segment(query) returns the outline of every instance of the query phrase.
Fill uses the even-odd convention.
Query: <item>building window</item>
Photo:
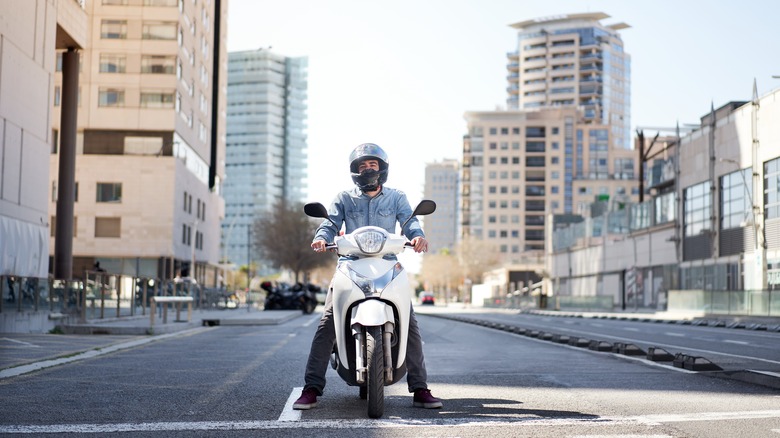
[[[543,141],[530,141],[526,143],[526,152],[529,153],[541,153],[545,152],[545,142]]]
[[[780,218],[780,158],[777,158],[764,163],[764,200],[766,216],[765,216],[767,220]]]
[[[541,138],[545,137],[545,127],[527,127],[526,130],[526,138]]]
[[[106,54],[101,54],[100,57],[99,72],[104,73],[126,73],[126,56],[122,55]]]
[[[163,145],[163,137],[145,137],[125,136],[124,141],[124,155],[158,155],[162,153]]]
[[[125,103],[125,90],[119,89],[103,88],[105,89],[99,89],[99,100],[98,105],[102,107],[123,107]]]
[[[95,238],[121,238],[121,218],[115,217],[95,217]]]
[[[55,86],[54,93],[54,105],[55,107],[60,106],[61,94],[61,90],[60,86]]]
[[[751,213],[750,199],[752,199],[752,188],[747,184],[748,178],[752,178],[752,168],[748,168],[725,175],[720,178],[721,192],[721,208],[720,229],[727,229],[741,227],[747,220]]]
[[[710,211],[712,201],[710,191],[711,184],[708,180],[704,182],[684,189],[684,209],[685,213],[684,222],[684,236],[689,237],[696,236],[710,230]]]
[[[177,74],[177,62],[175,56],[153,55],[143,55],[141,59],[141,73],[148,74]]]
[[[115,20],[105,19],[101,21],[101,39],[126,39],[127,35],[127,20]]]
[[[174,108],[174,92],[164,92],[142,91],[140,97],[140,106],[143,108]]]
[[[177,40],[177,34],[178,26],[176,22],[144,22],[142,29],[142,39],[147,40]]]
[[[630,180],[634,179],[634,160],[630,158],[617,158],[614,163],[615,169],[615,178],[617,179]]]
[[[96,196],[96,202],[101,203],[120,203],[122,199],[122,183],[97,183]]]

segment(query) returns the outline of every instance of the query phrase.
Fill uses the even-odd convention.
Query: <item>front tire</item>
[[[384,410],[384,352],[382,332],[382,328],[377,326],[366,327],[366,349],[367,379],[366,383],[368,403],[368,416],[371,418],[379,418],[383,416]]]

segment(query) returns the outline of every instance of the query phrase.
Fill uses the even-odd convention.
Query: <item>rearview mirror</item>
[[[328,211],[322,204],[318,202],[308,203],[304,205],[304,213],[311,217],[318,218],[329,219]]]
[[[413,211],[413,216],[426,215],[432,214],[436,209],[436,203],[431,200],[422,200]]]
[[[428,215],[432,213],[436,210],[436,203],[431,200],[422,200],[415,208],[411,216],[402,224],[401,228],[402,230],[413,217],[420,215]]]

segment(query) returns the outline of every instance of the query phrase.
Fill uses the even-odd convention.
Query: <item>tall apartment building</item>
[[[305,199],[307,184],[307,147],[306,124],[308,57],[286,57],[264,49],[229,53],[228,69],[227,144],[225,193],[226,218],[223,224],[224,257],[231,263],[244,266],[250,258],[254,263],[251,235],[254,221],[269,210],[278,199],[301,203]]]
[[[583,112],[582,117],[584,121],[609,126],[612,143],[618,147],[631,149],[630,120],[630,55],[624,52],[623,42],[618,31],[630,27],[624,23],[604,25],[599,21],[610,17],[604,12],[562,15],[529,20],[510,25],[518,31],[516,51],[508,53],[508,109],[531,110],[548,107],[579,107]]]
[[[429,252],[436,253],[444,249],[453,250],[457,241],[459,225],[459,192],[458,194],[460,166],[458,160],[444,159],[444,160],[426,164],[425,173],[424,198],[434,200],[438,206],[435,213],[422,218],[426,235],[430,245]]]
[[[226,61],[226,0],[196,1],[162,0],[104,0],[86,2],[89,27],[88,41],[80,59],[73,251],[73,275],[78,278],[98,260],[107,272],[163,278],[193,276],[204,285],[216,284],[220,236],[220,222],[224,215],[224,203],[221,192],[224,152]],[[51,219],[55,223],[58,141],[54,139],[50,165]],[[58,73],[54,81],[53,129],[55,137],[59,134],[61,79]]]
[[[494,243],[506,263],[524,263],[531,258],[539,261],[545,247],[545,213],[587,214],[590,205],[597,196],[630,200],[636,198],[638,156],[629,146],[629,56],[623,52],[622,41],[616,31],[628,26],[622,24],[603,27],[598,20],[609,17],[602,13],[587,13],[524,21],[513,25],[518,31],[518,49],[508,54],[509,64],[508,111],[466,112],[468,134],[464,138],[461,200],[463,236],[471,236]]]
[[[55,50],[82,50],[87,42],[87,16],[80,2],[75,0],[61,1],[48,0],[44,1],[8,1],[0,3],[0,15],[3,23],[0,27],[0,130],[0,275],[46,278],[49,268],[49,183],[40,170],[47,168],[52,141],[51,123],[57,118],[50,110],[53,98],[56,56]]]

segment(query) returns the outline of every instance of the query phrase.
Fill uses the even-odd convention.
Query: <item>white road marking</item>
[[[34,344],[22,341],[9,338],[0,338],[0,340],[2,340],[20,344],[27,346],[36,348],[40,348],[41,346]]]
[[[735,344],[744,345],[750,345],[750,343],[749,342],[733,340],[723,340],[722,342]]]
[[[557,427],[565,425],[595,426],[633,425],[637,424],[658,425],[666,423],[704,421],[720,421],[767,418],[780,418],[780,409],[759,411],[715,412],[699,412],[634,416],[624,416],[585,418],[548,418],[530,417],[511,419],[477,421],[473,418],[390,419],[327,420],[305,421],[218,421],[196,422],[121,423],[111,424],[64,424],[42,425],[0,425],[0,434],[14,433],[23,434],[65,433],[100,434],[126,432],[202,431],[290,429],[298,428],[307,429],[376,429],[426,427],[481,427],[522,426],[535,427],[544,426]]]
[[[641,331],[637,328],[630,327],[626,327],[622,329],[626,331],[638,332]]]
[[[665,332],[664,334],[668,336],[679,337],[687,337],[687,335],[685,334],[670,332]]]
[[[319,321],[321,318],[322,317],[318,315],[311,318],[306,322],[303,325],[303,327],[307,327],[314,323],[315,322]]]
[[[288,398],[286,403],[277,421],[282,422],[291,422],[300,420],[302,411],[293,409],[293,405],[298,396],[302,393],[303,387],[295,387]]]
[[[780,418],[780,410],[762,410],[760,411],[716,412],[686,413],[684,414],[665,414],[649,415],[633,417],[640,423],[653,424],[657,424],[679,422],[708,421],[718,421],[737,420],[767,418]]]
[[[202,331],[216,329],[207,327],[202,327],[178,332],[138,339],[97,349],[89,350],[73,356],[62,358],[41,361],[26,365],[0,370],[0,380],[25,374],[39,370],[72,362],[88,359],[117,351],[173,337],[183,336],[197,333]]]

